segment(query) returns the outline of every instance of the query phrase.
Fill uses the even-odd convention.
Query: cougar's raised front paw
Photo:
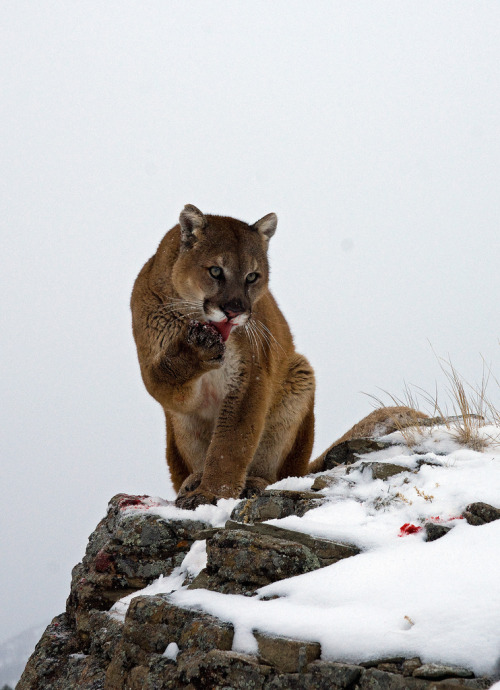
[[[193,510],[200,505],[207,504],[215,504],[218,498],[212,493],[198,489],[182,496],[178,496],[175,502],[176,506],[183,509]]]
[[[198,321],[191,320],[188,326],[187,338],[187,342],[198,349],[203,359],[208,362],[221,362],[225,352],[225,345],[219,332],[207,323],[202,323]]]

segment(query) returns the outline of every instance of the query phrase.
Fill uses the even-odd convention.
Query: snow
[[[161,576],[147,587],[137,591],[117,601],[109,611],[109,615],[115,619],[123,621],[131,601],[137,596],[148,595],[152,596],[158,594],[168,594],[180,588],[185,583],[187,576],[191,581],[206,565],[207,560],[206,549],[206,540],[200,540],[193,543],[189,551],[184,558],[180,566],[176,568],[167,576]]]
[[[207,612],[235,625],[234,650],[250,653],[257,651],[253,630],[321,643],[323,659],[357,662],[392,656],[419,657],[425,662],[442,662],[468,667],[477,674],[492,674],[499,661],[500,645],[500,552],[500,521],[474,527],[459,517],[468,504],[479,500],[500,507],[500,448],[492,444],[481,453],[458,445],[452,430],[441,427],[425,431],[412,450],[402,444],[363,456],[350,468],[339,467],[327,473],[336,481],[322,492],[327,502],[303,515],[268,521],[281,527],[359,546],[363,553],[315,571],[274,583],[260,589],[256,597],[222,594],[201,589],[186,590],[185,576],[193,577],[205,566],[205,542],[195,543],[179,568],[137,594],[166,592],[173,603]],[[424,542],[424,531],[401,537],[399,528],[406,523],[419,526],[433,520],[454,528],[435,542]],[[376,461],[402,465],[408,469],[384,481],[372,478],[372,472],[361,464]],[[217,506],[207,506],[203,518],[211,524],[223,524],[231,506],[221,500]],[[269,488],[309,489],[314,478],[285,479]],[[491,426],[482,430],[486,437],[499,439],[500,429]],[[114,605],[115,615],[124,615],[129,597]],[[383,440],[403,444],[398,431]],[[169,509],[154,508],[171,518]]]
[[[409,455],[408,449],[401,449],[397,455],[391,447],[385,459],[383,450],[372,453],[360,461],[388,462],[409,467],[408,471],[394,476],[388,480],[372,479],[369,469],[356,469],[356,464],[347,475],[342,467],[328,473],[339,481],[324,492],[331,499],[328,503],[308,512],[301,518],[291,516],[269,522],[284,528],[301,531],[315,536],[352,543],[363,549],[375,548],[390,544],[399,533],[399,528],[406,523],[418,524],[438,515],[443,521],[459,516],[470,502],[481,501],[495,505],[500,505],[500,453],[482,453],[459,447],[447,455],[428,453],[424,455]],[[449,447],[447,438],[443,444],[435,444],[435,451],[443,452],[443,446]],[[418,469],[418,461],[433,464],[424,464]],[[281,488],[288,488],[284,479]]]
[[[277,482],[272,485],[272,489],[283,489],[299,491],[305,491],[309,490],[314,480],[314,476],[308,476],[304,477],[291,477],[281,480]]]
[[[213,527],[219,527],[224,526],[236,504],[240,501],[236,499],[220,499],[216,505],[200,505],[194,510],[189,510],[181,509],[170,503],[158,497],[145,497],[140,504],[128,507],[122,510],[122,515],[142,510],[146,507],[150,513],[158,515],[166,520],[181,520],[202,521]]]
[[[491,672],[499,653],[498,615],[500,610],[499,557],[492,563],[493,545],[500,543],[500,521],[475,528],[463,522],[440,540],[426,544],[419,535],[413,535],[389,546],[368,552],[316,571],[268,585],[259,591],[259,596],[277,596],[281,598],[266,601],[200,590],[178,590],[170,599],[180,605],[199,608],[235,624],[235,648],[239,651],[255,652],[255,642],[251,640],[253,630],[322,643],[322,659],[340,660],[353,662],[392,656],[421,657],[424,662],[441,661],[471,668],[478,674]]]
[[[179,652],[179,648],[177,644],[174,642],[170,642],[172,643],[169,643],[162,655],[163,656],[167,658],[175,661]]]

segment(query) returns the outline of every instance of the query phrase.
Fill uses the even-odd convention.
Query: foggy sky
[[[273,210],[279,215],[278,229],[270,247],[272,289],[291,326],[299,350],[309,358],[317,374],[317,453],[372,409],[363,391],[377,394],[380,387],[400,396],[405,380],[432,391],[443,380],[431,346],[474,382],[481,377],[481,353],[499,376],[498,358],[500,5],[497,1],[375,0],[176,2],[172,0],[87,2],[3,0],[0,25],[0,80],[2,284],[2,546],[0,639],[62,612],[69,591],[71,567],[82,558],[88,536],[105,512],[108,499],[119,491],[173,497],[166,468],[163,412],[141,383],[130,324],[129,298],[135,276],[188,202],[208,213],[231,215],[251,223]]]

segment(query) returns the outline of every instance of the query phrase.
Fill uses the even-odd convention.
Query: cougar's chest
[[[238,353],[234,346],[228,343],[223,365],[218,369],[206,373],[200,378],[199,403],[198,414],[206,419],[215,419],[219,414],[223,401],[231,388],[236,384],[237,376],[240,367],[240,363]]]

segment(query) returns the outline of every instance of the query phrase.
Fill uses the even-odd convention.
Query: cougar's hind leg
[[[314,418],[313,407],[311,403],[311,408],[307,413],[301,424],[295,438],[292,448],[286,457],[280,470],[277,478],[280,479],[291,476],[305,476],[308,472],[308,465],[312,450],[314,439]]]
[[[292,359],[287,376],[282,385],[280,395],[274,402],[268,414],[264,431],[248,473],[249,478],[261,478],[269,484],[287,476],[301,476],[305,473],[312,448],[314,436],[314,415],[313,411],[315,384],[313,369],[305,357],[297,354]]]

